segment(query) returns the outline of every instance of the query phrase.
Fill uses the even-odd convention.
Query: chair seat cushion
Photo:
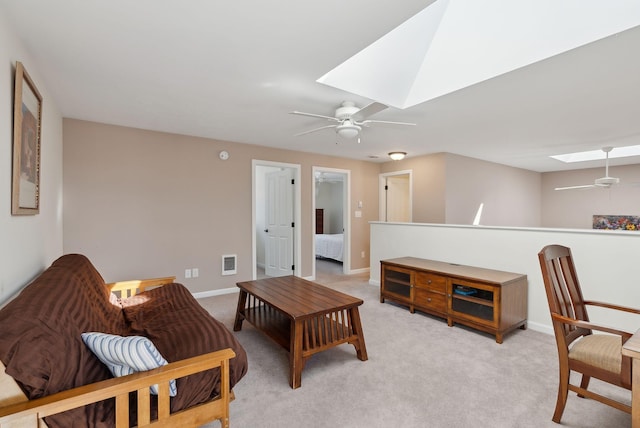
[[[621,338],[617,336],[605,334],[593,334],[585,336],[574,344],[569,351],[569,359],[576,360],[605,370],[610,372],[619,374],[621,372],[622,350]]]

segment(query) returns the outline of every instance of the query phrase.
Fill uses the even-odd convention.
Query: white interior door
[[[411,170],[402,172],[390,173],[381,175],[380,188],[381,192],[380,217],[382,221],[395,222],[412,222]]]
[[[266,213],[265,268],[265,274],[269,276],[283,276],[293,274],[293,195],[292,172],[290,169],[266,173]]]

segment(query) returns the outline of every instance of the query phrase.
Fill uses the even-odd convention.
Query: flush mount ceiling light
[[[394,151],[396,152],[392,152],[388,153],[389,157],[393,160],[401,160],[405,157],[407,153],[406,152]]]

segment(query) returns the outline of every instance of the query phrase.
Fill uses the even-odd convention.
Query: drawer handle
[[[433,281],[429,279],[427,282],[429,284],[433,283],[431,282]]]
[[[433,300],[430,298],[428,298],[427,301],[430,302]]]

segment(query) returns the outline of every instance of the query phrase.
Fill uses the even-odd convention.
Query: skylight
[[[636,26],[640,25],[640,0],[481,0],[438,0],[316,81],[398,108],[406,108],[500,75]]]
[[[550,156],[550,157],[566,163],[581,162],[604,159],[606,156],[604,150],[592,150],[594,151],[589,151]],[[613,148],[609,153],[609,159],[636,156],[640,156],[640,145],[636,145],[634,146],[630,146]]]

